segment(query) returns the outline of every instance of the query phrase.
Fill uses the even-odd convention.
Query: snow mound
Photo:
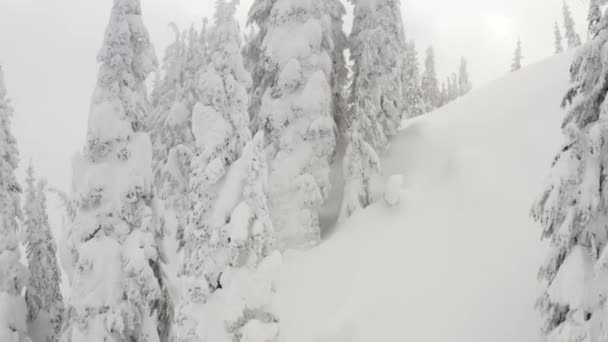
[[[523,341],[540,341],[540,319],[533,306],[540,290],[536,275],[547,248],[539,240],[541,231],[528,216],[531,205],[548,174],[552,158],[563,142],[560,129],[563,113],[559,106],[567,87],[571,54],[564,54],[519,71],[457,100],[436,112],[408,122],[383,161],[384,175],[403,175],[403,190],[399,208],[390,208],[382,201],[340,224],[333,235],[315,249],[304,252],[286,252],[279,281],[278,308],[281,321],[281,342],[325,342],[414,341],[420,342]]]

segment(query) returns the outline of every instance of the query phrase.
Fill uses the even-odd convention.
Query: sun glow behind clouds
[[[492,14],[487,14],[484,18],[484,25],[488,31],[491,38],[499,40],[510,40],[514,39],[517,35],[513,28],[513,24],[511,20],[506,16],[494,13],[490,13]]]

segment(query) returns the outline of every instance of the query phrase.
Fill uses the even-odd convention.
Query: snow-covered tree
[[[335,108],[332,87],[337,76],[334,59],[340,46],[336,41],[340,38],[333,36],[339,31],[335,26],[341,14],[332,13],[338,8],[342,14],[342,6],[338,0],[257,0],[251,9],[249,21],[257,27],[258,34],[250,44],[259,44],[248,49],[248,56],[257,55],[253,67],[254,88],[250,105],[254,131],[264,129],[269,144],[271,183],[271,209],[274,225],[279,235],[278,243],[281,248],[315,243],[321,238],[317,211],[329,194],[329,163],[333,155],[336,143],[334,113]]]
[[[463,56],[463,58],[461,58],[458,80],[459,96],[463,96],[470,92],[472,88],[472,84],[469,77],[468,69],[468,65],[466,60]]]
[[[604,0],[590,0],[590,5],[588,15],[588,32],[591,37],[595,37],[597,33],[599,28],[597,25],[601,22],[602,14],[601,5],[607,2]]]
[[[36,184],[33,168],[31,164],[27,171],[24,211],[24,228],[30,277],[27,287],[26,298],[28,313],[29,330],[32,334],[33,342],[53,342],[58,341],[61,330],[64,309],[63,298],[60,291],[60,283],[61,279],[57,257],[57,248],[50,228],[46,205],[45,182],[41,180]]]
[[[74,158],[73,188],[78,200],[77,214],[69,230],[67,243],[71,250],[73,266],[68,273],[72,288],[67,321],[62,338],[66,342],[136,341],[159,342],[158,321],[158,309],[164,301],[161,289],[163,283],[161,252],[158,242],[158,223],[153,189],[152,162],[152,148],[149,135],[144,131],[149,120],[145,80],[155,68],[157,61],[141,16],[140,0],[115,0],[101,49],[97,58],[100,65],[96,88],[93,94],[89,117],[87,139],[84,152]]]
[[[350,51],[354,71],[350,102],[352,106],[351,110],[354,114],[354,120],[358,122],[360,132],[368,142],[378,150],[384,150],[399,128],[403,118],[404,101],[402,92],[403,60],[406,46],[400,8],[400,1],[392,0],[353,0],[354,8],[353,28],[350,36],[351,46]]]
[[[581,39],[575,28],[575,24],[569,7],[565,0],[564,0],[562,9],[563,11],[563,16],[565,33],[565,37],[567,42],[567,46],[569,49],[572,48],[577,47],[581,45]]]
[[[228,242],[224,226],[230,220],[231,206],[226,203],[224,184],[233,182],[230,175],[231,166],[241,155],[245,146],[252,140],[249,128],[248,99],[247,89],[251,87],[251,76],[245,69],[241,49],[241,37],[238,22],[235,17],[237,1],[217,0],[214,25],[209,34],[210,63],[200,75],[199,84],[200,96],[192,115],[192,133],[196,142],[190,168],[190,183],[189,187],[190,207],[186,232],[182,269],[180,274],[185,290],[178,312],[177,331],[180,340],[197,340],[198,318],[192,314],[191,308],[203,306],[211,294],[221,287],[220,276],[230,263]]]
[[[345,187],[340,218],[344,219],[350,216],[355,212],[368,206],[373,203],[377,190],[376,186],[381,172],[381,165],[380,160],[374,148],[364,140],[357,122],[352,126],[352,130],[348,137],[348,143],[343,162],[343,168],[345,183]]]
[[[405,115],[410,118],[418,116],[423,114],[425,109],[425,105],[422,98],[422,92],[420,84],[420,67],[415,43],[412,39],[406,46],[404,57],[402,79],[403,95]]]
[[[430,46],[426,51],[425,65],[425,69],[422,76],[421,83],[422,95],[424,102],[426,105],[426,112],[429,112],[441,106],[439,83],[436,72],[435,65],[434,49]]]
[[[447,102],[451,102],[457,99],[460,95],[459,81],[458,77],[455,73],[451,75],[450,75],[447,80],[448,89],[447,98]]]
[[[608,164],[606,157],[608,150],[608,122],[605,115],[607,105],[605,80],[608,75],[608,16],[604,15],[600,23],[596,25],[597,33],[582,49],[571,66],[571,87],[562,103],[568,110],[562,126],[565,142],[552,164],[552,172],[545,190],[532,209],[532,216],[543,228],[542,238],[549,243],[550,249],[546,259],[539,272],[539,277],[544,287],[544,292],[536,304],[544,319],[543,329],[548,341],[602,341],[608,336],[606,325],[606,300],[608,293],[605,280],[608,275],[608,231],[605,223],[608,210],[608,181],[604,174]]]
[[[13,109],[7,94],[2,68],[0,66],[0,154],[2,161],[0,165],[0,341],[17,342],[28,342],[26,319],[27,311],[22,292],[28,281],[28,270],[20,261],[19,242],[17,238],[18,221],[22,216],[19,204],[19,196],[22,190],[16,179],[15,172],[18,166],[18,153],[16,141],[11,131],[11,122],[13,114]]]
[[[554,41],[555,49],[555,53],[558,54],[562,52],[563,52],[563,47],[562,40],[563,40],[561,32],[559,26],[556,21],[554,28],[554,35],[555,39]]]
[[[514,54],[513,60],[511,66],[511,72],[517,71],[517,70],[521,69],[522,64],[521,63],[523,58],[522,53],[522,46],[521,39],[518,39],[516,48]]]

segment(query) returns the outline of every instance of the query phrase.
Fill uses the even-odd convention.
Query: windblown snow
[[[383,160],[384,176],[403,176],[400,204],[391,208],[381,201],[340,224],[332,235],[318,247],[306,252],[286,252],[279,281],[277,305],[281,322],[281,341],[298,342],[363,342],[376,341],[458,342],[485,341],[540,341],[540,318],[533,306],[540,290],[536,274],[546,250],[540,241],[541,230],[529,217],[529,210],[548,174],[551,160],[562,142],[560,127],[564,112],[559,106],[567,87],[571,54],[564,54],[520,71],[472,93],[433,113],[408,122]]]

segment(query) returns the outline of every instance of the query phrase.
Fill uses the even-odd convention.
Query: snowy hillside
[[[464,97],[434,113],[412,121],[400,133],[383,165],[385,175],[404,174],[403,203],[396,209],[377,204],[359,213],[339,227],[329,239],[313,250],[287,253],[281,278],[278,305],[281,319],[282,341],[296,342],[445,341],[538,341],[540,322],[533,306],[539,291],[536,275],[545,251],[539,239],[541,230],[529,218],[529,210],[549,171],[550,161],[562,142],[560,128],[563,112],[559,105],[566,90],[571,55],[565,54],[522,70]]]

